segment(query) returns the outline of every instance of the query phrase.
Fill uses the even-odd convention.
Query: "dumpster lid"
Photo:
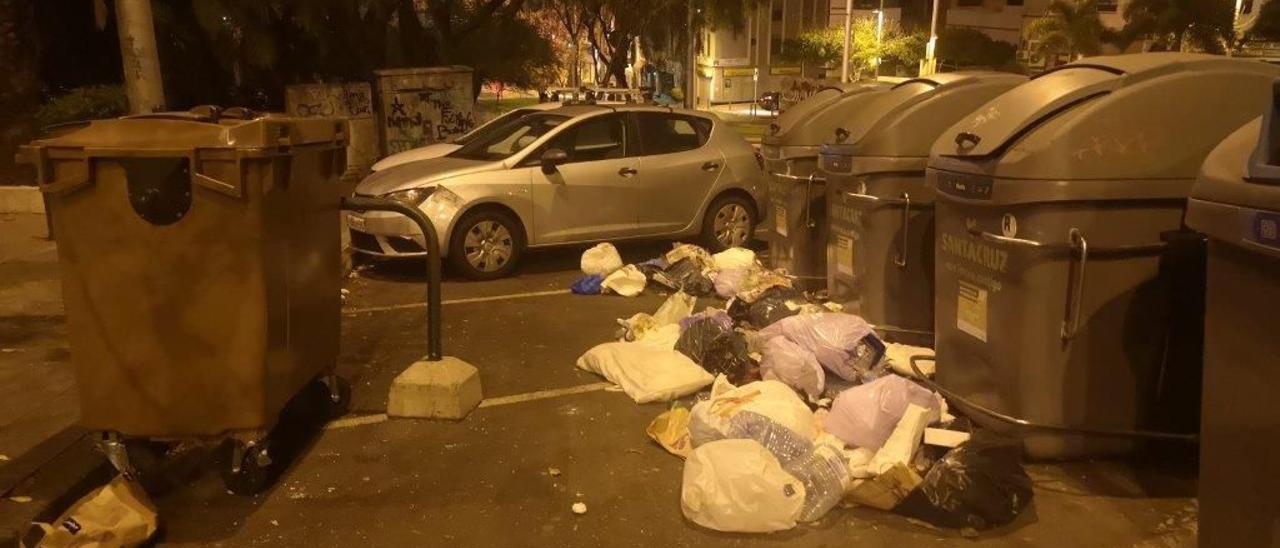
[[[785,146],[819,146],[823,138],[827,137],[834,128],[829,128],[821,138],[813,139],[807,131],[802,129],[827,114],[828,109],[850,97],[857,96],[869,90],[882,88],[881,84],[858,84],[844,90],[832,87],[826,88],[807,99],[798,103],[778,116],[777,120],[769,126],[762,140],[763,144]]]
[[[346,123],[338,119],[316,118],[294,118],[280,115],[262,114],[239,108],[221,109],[207,106],[181,112],[164,112],[90,121],[60,128],[56,133],[33,141],[29,147],[84,148],[125,152],[129,150],[178,152],[199,149],[278,150],[285,147],[313,144],[346,144]]]
[[[860,113],[872,108],[878,98],[882,97],[892,89],[888,86],[877,84],[871,84],[847,91],[835,101],[813,112],[809,119],[797,125],[783,137],[783,145],[817,147],[836,138],[838,128]]]
[[[874,95],[839,119],[841,125],[835,132],[834,146],[824,145],[824,153],[888,156],[910,156],[927,157],[938,136],[975,108],[1003,92],[1027,81],[1025,77],[1013,74],[983,71],[970,71],[940,74],[903,81],[884,93]]]
[[[1274,105],[1262,116],[1247,123],[1222,141],[1205,160],[1191,194],[1192,198],[1242,207],[1280,212],[1280,126],[1280,119],[1276,118]]]

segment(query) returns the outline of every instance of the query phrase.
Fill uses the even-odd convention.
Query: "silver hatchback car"
[[[386,197],[423,210],[440,235],[443,254],[452,268],[473,279],[494,279],[512,272],[526,249],[607,240],[701,237],[702,243],[715,250],[745,244],[753,234],[767,189],[761,158],[737,132],[712,115],[702,112],[646,106],[573,105],[531,114],[504,122],[443,157],[407,163],[372,173],[357,186],[357,195]],[[425,255],[423,236],[413,223],[394,213],[370,212],[348,215],[354,249],[362,253],[389,258]]]

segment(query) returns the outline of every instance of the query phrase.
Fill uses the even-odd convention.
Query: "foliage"
[[[76,88],[47,102],[36,111],[35,121],[39,128],[69,122],[116,117],[126,114],[128,110],[128,99],[123,87],[118,85],[100,85]]]
[[[940,33],[936,47],[936,56],[942,66],[959,68],[966,67],[979,67],[998,68],[1012,64],[1016,56],[1016,45],[992,39],[986,34],[976,29],[955,27],[946,29]]]
[[[865,17],[853,19],[851,31],[850,70],[855,73],[874,68],[877,59],[885,66],[914,66],[924,54],[926,38],[918,34],[905,34],[896,25],[886,24],[880,40],[877,40],[876,22],[874,18]],[[794,39],[787,40],[783,47],[782,57],[785,62],[810,64],[832,68],[839,68],[842,62],[845,33],[843,27],[827,27],[813,30],[803,33]]]
[[[1037,41],[1036,54],[1050,56],[1064,53],[1073,60],[1081,56],[1098,54],[1101,50],[1103,42],[1109,35],[1109,31],[1103,24],[1099,16],[1096,0],[1052,0],[1047,9],[1046,15],[1031,22],[1028,26],[1027,33],[1030,38]]]
[[[1280,2],[1266,1],[1260,8],[1253,25],[1247,32],[1247,38],[1256,40],[1275,41],[1280,41]]]
[[[1233,39],[1233,3],[1228,0],[1133,0],[1124,7],[1123,14],[1126,24],[1116,38],[1117,43],[1123,50],[1136,41],[1143,39],[1149,40],[1151,50],[1181,51],[1188,48],[1213,53],[1222,53]]]

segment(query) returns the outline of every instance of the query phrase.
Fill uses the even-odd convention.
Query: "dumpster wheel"
[[[269,457],[266,444],[247,444],[238,440],[233,440],[230,461],[223,472],[223,479],[225,487],[234,494],[241,495],[254,495],[263,491],[270,484],[273,460]]]
[[[313,382],[314,390],[324,403],[325,420],[332,420],[344,416],[349,410],[351,399],[351,385],[345,378],[330,374],[321,376]]]

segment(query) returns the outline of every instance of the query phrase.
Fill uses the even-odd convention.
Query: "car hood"
[[[396,153],[381,159],[372,166],[372,171],[378,171],[416,161],[441,157],[462,147],[454,143],[437,143],[430,145]]]
[[[400,190],[430,186],[445,180],[468,174],[501,169],[503,164],[498,162],[443,157],[439,157],[397,165],[372,173],[359,183],[356,188],[357,194],[377,196]]]

